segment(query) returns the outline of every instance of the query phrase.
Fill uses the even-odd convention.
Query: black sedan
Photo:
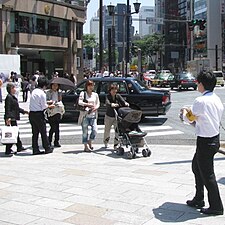
[[[93,80],[95,84],[94,91],[99,94],[100,103],[100,107],[98,111],[100,117],[104,116],[106,111],[105,98],[108,93],[108,88],[110,84],[117,84],[119,88],[118,93],[120,93],[125,100],[129,103],[131,108],[142,110],[143,116],[154,116],[165,115],[171,107],[170,92],[163,90],[151,90],[144,84],[140,81],[131,77],[127,78],[106,77],[104,78],[92,78],[89,80]],[[81,91],[83,91],[85,86],[86,80],[83,80],[76,86],[75,90],[70,90],[64,93],[63,94],[62,100],[64,104],[65,108],[65,117],[69,116],[73,118],[78,118],[79,112],[75,110],[75,106],[74,105]]]
[[[178,90],[192,88],[195,90],[197,89],[197,81],[195,77],[190,73],[186,72],[184,72],[174,75],[170,75],[168,78],[168,82],[171,88],[171,89],[176,88],[180,89]]]

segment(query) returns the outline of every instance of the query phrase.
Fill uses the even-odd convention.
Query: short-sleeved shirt
[[[224,108],[222,103],[220,99],[215,93],[211,92],[204,92],[203,95],[195,99],[195,100],[192,107],[192,113],[197,117],[196,121],[195,130],[197,136],[202,137],[206,137],[208,138],[213,137],[219,134],[220,120],[221,122],[222,115]]]
[[[48,107],[46,99],[46,94],[42,89],[38,88],[37,88],[33,90],[31,94],[30,101],[29,110],[32,111],[43,111]]]

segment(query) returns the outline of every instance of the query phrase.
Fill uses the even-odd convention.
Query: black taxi
[[[143,117],[148,116],[156,116],[165,115],[171,107],[171,96],[169,91],[165,90],[152,90],[147,87],[144,83],[137,79],[129,77],[125,78],[121,77],[104,77],[102,78],[89,78],[95,83],[94,90],[97,94],[98,93],[100,101],[100,107],[98,111],[99,117],[104,117],[106,110],[105,99],[108,92],[108,88],[110,84],[117,84],[119,88],[118,91],[125,100],[129,103],[131,108],[138,109],[142,111]],[[81,91],[83,91],[85,87],[86,79],[84,79],[78,84],[74,90],[69,90],[63,93],[62,100],[65,107],[65,113],[64,117],[69,117],[76,118],[79,116],[79,112],[75,110],[75,106],[74,106]]]

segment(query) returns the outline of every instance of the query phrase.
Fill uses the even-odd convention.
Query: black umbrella
[[[60,89],[63,90],[68,90],[73,89],[75,88],[75,84],[70,80],[66,78],[58,77],[54,78],[50,81],[50,85],[51,84],[55,83],[60,85]]]

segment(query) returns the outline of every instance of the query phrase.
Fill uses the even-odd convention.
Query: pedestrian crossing
[[[145,125],[140,125],[141,130],[147,132],[147,136],[152,137],[156,136],[177,135],[183,134],[183,132],[172,128],[171,126],[162,125],[158,126],[148,126],[144,124]],[[61,139],[66,136],[78,136],[82,135],[82,131],[81,126],[77,125],[77,123],[72,122],[70,123],[60,123],[60,135]],[[21,115],[20,121],[18,121],[17,120],[21,139],[22,138],[30,138],[32,137],[32,133],[31,126],[29,122],[28,117],[27,115]],[[98,129],[98,136],[100,133],[100,135],[104,133],[104,125],[97,125]],[[4,124],[4,118],[3,113],[1,113],[0,118],[0,127],[5,125]],[[48,132],[50,128],[48,122],[47,125],[47,130]],[[115,132],[113,131],[115,130],[111,129],[111,133]]]

